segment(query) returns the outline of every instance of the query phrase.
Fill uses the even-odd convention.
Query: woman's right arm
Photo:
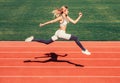
[[[42,27],[48,24],[51,24],[57,22],[61,20],[61,17],[59,17],[55,19],[44,23],[40,23],[40,25],[38,26]]]
[[[75,20],[74,20],[68,16],[67,15],[67,19],[72,23],[75,24],[79,21],[82,16],[82,13],[80,11],[78,18]]]

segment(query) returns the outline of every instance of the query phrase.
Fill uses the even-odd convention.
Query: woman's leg
[[[46,44],[51,44],[49,43],[55,42],[51,39],[47,40],[39,39],[34,39],[31,41],[35,41]]]
[[[86,49],[85,49],[78,39],[78,37],[71,35],[70,40],[74,40],[78,46],[82,49],[82,53],[87,55],[91,55],[91,53]]]
[[[35,41],[40,42],[45,44],[49,44],[53,42],[53,39],[52,38],[48,40],[36,39],[34,39],[34,36],[31,36],[27,38],[26,37],[25,42],[28,42]]]
[[[74,40],[79,47],[84,51],[86,50],[80,42],[78,38],[78,37],[71,35],[71,36],[70,40]]]

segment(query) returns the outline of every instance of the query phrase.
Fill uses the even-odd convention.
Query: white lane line
[[[0,78],[120,78],[120,76],[19,76],[15,75],[17,76],[0,76]]]
[[[49,48],[71,48],[69,47],[75,48],[79,48],[76,46],[48,46],[50,47],[44,46],[0,46],[0,48],[7,48],[5,47],[10,48],[17,48],[15,47],[20,48],[24,48],[22,47],[27,48],[44,48],[42,47]],[[111,46],[113,45],[109,46],[110,45],[106,46],[108,45],[103,46],[105,45],[95,46],[89,46],[87,45],[86,47],[99,48],[111,48],[109,47],[116,48],[120,48],[119,44],[118,46],[113,46],[115,45]]]
[[[79,65],[78,67],[76,66],[77,67],[73,66],[0,66],[0,68],[51,68],[49,69],[53,68],[81,68],[80,67]],[[115,68],[120,69],[120,66],[83,66],[85,67],[81,67],[82,68],[108,68],[117,69]]]
[[[25,51],[21,52],[20,51],[18,52],[14,51],[16,52],[6,51],[2,51],[1,53],[0,51],[0,55],[2,53],[20,53],[18,54],[25,53],[48,53],[50,51],[43,51],[45,52],[41,51],[37,51],[35,52],[29,51],[23,52]],[[71,53],[75,53],[73,54],[78,53],[82,54],[81,53],[81,50],[80,52],[72,51],[73,52],[69,51],[58,51],[56,50],[57,53],[69,53],[67,54]],[[91,52],[92,54],[99,53],[120,53],[120,52],[110,52],[112,51],[108,52],[109,51],[105,52]]]
[[[120,60],[120,58],[71,58],[67,57],[69,58],[62,58],[62,60]],[[40,59],[34,59],[34,57],[32,58],[21,58],[17,57],[19,58],[0,58],[0,60],[25,60],[29,59],[32,60],[30,59],[38,60]],[[40,58],[42,60],[46,58]],[[60,59],[61,59],[61,58],[60,57]]]

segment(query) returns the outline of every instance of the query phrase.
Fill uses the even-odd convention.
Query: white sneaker
[[[34,38],[34,36],[31,36],[27,38],[26,37],[25,42],[31,42]]]
[[[82,53],[87,55],[91,55],[91,53],[87,50],[83,51],[82,52]]]

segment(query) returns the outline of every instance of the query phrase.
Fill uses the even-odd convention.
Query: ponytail
[[[55,17],[59,17],[63,12],[62,8],[58,9],[58,8],[52,11],[52,12],[54,16]]]

